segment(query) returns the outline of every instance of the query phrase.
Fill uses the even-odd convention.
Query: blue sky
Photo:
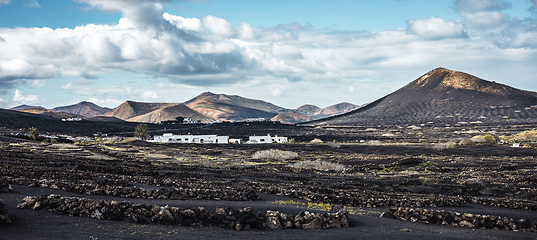
[[[399,0],[357,1],[296,0],[278,1],[201,0],[189,1],[155,0],[0,0],[0,107],[7,108],[21,104],[40,105],[50,108],[85,101],[92,101],[101,106],[114,107],[126,100],[153,102],[183,102],[205,91],[239,95],[268,101],[287,108],[295,108],[303,104],[314,104],[324,107],[341,102],[361,104],[375,100],[399,88],[436,67],[444,67],[469,73],[485,79],[528,90],[537,91],[537,0]]]

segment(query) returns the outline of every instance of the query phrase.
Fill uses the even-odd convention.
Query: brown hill
[[[208,122],[214,121],[209,117],[207,117],[195,111],[180,103],[145,103],[139,102],[127,101],[102,116],[107,117],[113,117],[131,122],[137,122],[158,123],[163,121],[174,120],[177,116],[192,118],[197,121]]]
[[[53,112],[47,109],[39,107],[35,107],[37,108],[29,108],[16,110],[16,111],[46,116],[59,119],[68,118],[82,118],[83,116],[75,114],[60,112]]]
[[[537,116],[537,109],[530,107],[537,105],[537,97],[530,92],[514,88],[501,84],[484,80],[468,74],[443,68],[437,68],[420,77],[398,90],[382,98],[363,107],[343,115],[328,118],[307,123],[309,125],[325,125],[330,124],[343,125],[394,124],[438,122],[454,123],[465,121],[504,121],[508,119],[518,119],[526,121],[534,121]]]
[[[45,108],[41,106],[34,106],[24,105],[25,104],[21,105],[14,107],[13,107],[8,110],[20,110],[32,108]]]
[[[179,104],[162,108],[145,114],[130,118],[126,121],[136,122],[140,122],[159,123],[164,121],[175,120],[179,116],[186,118],[191,118],[197,121],[206,122],[210,122],[215,121],[211,118],[203,115],[191,109],[184,105],[179,103]]]
[[[337,115],[343,114],[354,110],[360,108],[360,106],[345,102],[337,104],[325,108],[319,109],[312,114],[310,114],[316,118],[324,118]]]
[[[313,120],[311,117],[302,114],[296,113],[292,113],[284,112],[286,113],[281,113],[271,119],[273,121],[279,121],[285,123],[296,123],[305,122]]]
[[[183,103],[192,109],[212,118],[219,120],[234,121],[242,120],[250,118],[264,118],[269,119],[281,112],[287,112],[292,111],[261,100],[249,99],[234,95],[216,94],[205,92],[196,97]]]
[[[51,111],[56,112],[61,112],[77,114],[83,116],[88,117],[92,117],[102,115],[112,110],[113,109],[102,107],[101,107],[93,103],[85,101],[84,101],[77,104],[66,106],[58,107],[51,109]]]
[[[312,105],[306,104],[301,106],[296,109],[298,113],[305,115],[311,115],[313,114],[320,109],[320,108],[314,105]]]

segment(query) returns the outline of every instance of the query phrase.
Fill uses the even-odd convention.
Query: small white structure
[[[229,139],[229,143],[232,144],[242,144],[242,139]]]
[[[271,137],[270,134],[265,135],[267,136],[250,136],[248,141],[245,143],[252,144],[257,144],[276,143],[285,143],[288,141],[287,137],[279,137],[276,135],[275,137]]]
[[[149,142],[166,143],[208,143],[221,144],[225,144],[229,143],[229,136],[206,135],[174,135],[171,133],[166,133],[161,136],[154,136],[154,139]]]
[[[521,147],[520,146],[520,143],[514,143],[513,142],[512,147],[517,148]]]
[[[76,118],[75,117],[71,118],[64,118],[61,120],[65,122],[66,121],[81,121],[84,119],[80,118]]]
[[[195,120],[192,118],[184,118],[183,120],[183,124],[191,124],[195,123]]]

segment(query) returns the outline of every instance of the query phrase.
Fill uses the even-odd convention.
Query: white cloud
[[[511,7],[510,3],[506,2],[502,0],[456,0],[453,7],[456,12],[457,12],[462,16],[465,22],[468,27],[479,28],[497,26],[501,24],[505,20],[509,18],[509,15],[500,13],[500,11],[508,9]]]
[[[144,91],[140,94],[141,96],[144,100],[147,100],[154,99],[158,98],[158,96],[156,92],[150,91]]]
[[[269,86],[269,90],[271,95],[275,96],[279,96],[282,95],[282,90],[280,86],[279,86],[271,85],[273,86]]]
[[[37,95],[24,95],[22,91],[18,90],[16,90],[14,95],[13,98],[13,102],[15,102],[19,104],[34,104],[43,102],[43,101],[39,99]]]
[[[201,20],[196,18],[184,18],[179,16],[171,15],[167,13],[163,14],[164,19],[172,24],[176,27],[180,29],[183,29],[193,31],[200,31],[201,29]]]
[[[24,79],[22,80],[31,79],[40,79],[53,78],[57,77],[57,70],[55,66],[48,64],[36,64],[19,58],[13,59],[0,59],[0,82],[10,82],[15,80]],[[26,58],[30,58],[32,56],[23,56]],[[3,52],[12,52],[7,50]],[[0,53],[2,53],[1,49]]]
[[[506,2],[502,0],[456,0],[454,3],[454,7],[456,11],[463,12],[468,12],[472,13],[486,11],[496,11],[503,10],[507,9],[511,7],[510,3]]]
[[[203,27],[209,30],[214,34],[223,37],[228,37],[234,34],[234,31],[230,23],[223,19],[209,15],[203,18],[202,19],[202,23]]]
[[[437,18],[432,16],[430,18],[409,20],[407,30],[412,33],[424,38],[429,39],[457,38],[461,38],[467,36],[462,24],[457,21],[445,21],[441,18]]]
[[[537,48],[537,32],[525,32],[523,33],[519,33],[512,39],[511,46],[517,48],[529,47],[533,48]]]
[[[61,88],[62,89],[70,90],[73,89],[79,89],[84,88],[86,91],[86,86],[92,84],[93,82],[92,80],[88,80],[84,78],[80,78],[76,80],[76,81],[62,85]]]
[[[254,98],[284,100],[290,91],[303,98],[312,97],[311,93],[297,94],[305,89],[320,95],[325,100],[334,102],[348,94],[360,99],[375,94],[366,100],[346,100],[361,103],[383,94],[374,88],[385,91],[394,90],[428,70],[441,66],[472,73],[474,69],[501,69],[508,64],[514,72],[529,72],[537,63],[536,31],[530,21],[513,22],[498,11],[506,6],[485,7],[476,4],[461,14],[465,20],[461,22],[434,17],[410,20],[406,29],[400,29],[370,33],[364,32],[335,32],[313,29],[311,25],[288,24],[270,28],[254,28],[245,22],[234,27],[224,19],[208,15],[201,19],[176,16],[163,12],[162,4],[168,1],[131,1],[79,0],[90,7],[108,11],[123,11],[123,17],[117,24],[107,25],[88,24],[71,29],[27,28],[0,28],[0,90],[16,88],[19,83],[28,85],[48,82],[52,79],[65,76],[80,80],[56,85],[67,92],[88,98],[105,99],[108,106],[126,99],[165,100],[174,95],[167,88],[159,88],[157,84],[138,85],[134,84],[118,85],[128,80],[113,80],[105,86],[97,86],[86,80],[112,72],[128,72],[154,83],[165,80],[181,86],[176,92],[191,87],[190,92],[218,87],[224,93],[243,93]],[[496,28],[466,27],[479,25],[496,24]],[[374,83],[378,81],[394,81],[386,86]],[[332,92],[327,90],[333,85],[340,85]],[[253,89],[260,89],[254,94],[249,94]]]
[[[0,0],[0,6],[3,5],[7,5],[11,3],[11,0]]]
[[[36,1],[38,0],[30,0],[24,5],[30,8],[41,8],[40,4]]]
[[[122,103],[125,102],[125,99],[121,99],[115,98],[112,96],[105,96],[107,97],[91,98],[86,101],[88,101],[94,103],[100,106],[104,106],[113,108],[118,106]]]
[[[500,13],[496,11],[490,12],[486,12],[482,11],[484,12],[477,12],[473,13],[463,12],[460,13],[464,20],[466,24],[467,24],[474,27],[480,27],[497,26],[503,21],[508,18],[508,15]]]
[[[134,7],[146,4],[159,4],[169,2],[169,0],[75,0],[78,2],[87,4],[90,8],[96,8],[104,11],[113,12],[119,12],[123,11],[128,8],[134,8]]]
[[[255,30],[251,27],[251,25],[247,23],[241,22],[238,27],[237,31],[240,39],[249,40],[255,38],[256,36]]]

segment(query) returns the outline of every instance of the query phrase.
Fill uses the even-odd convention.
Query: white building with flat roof
[[[289,140],[288,139],[287,137],[278,137],[277,135],[273,137],[270,136],[270,134],[265,135],[267,136],[250,136],[249,139],[246,143],[251,144],[257,144],[276,143],[285,143]]]
[[[149,140],[150,142],[165,143],[197,143],[201,144],[205,143],[210,144],[208,143],[217,144],[225,144],[229,143],[229,136],[206,135],[174,135],[171,133],[166,133],[161,136],[154,136],[154,140]]]

